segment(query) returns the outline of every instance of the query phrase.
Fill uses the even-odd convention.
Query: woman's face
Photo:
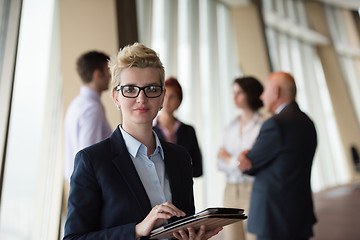
[[[248,108],[247,96],[245,92],[243,90],[239,85],[240,84],[234,83],[233,86],[233,99],[236,106],[236,107],[241,109]]]
[[[123,126],[131,127],[130,126],[136,127],[143,124],[148,124],[151,128],[153,120],[157,114],[164,100],[164,90],[159,97],[154,98],[150,98],[146,97],[142,89],[139,94],[136,98],[128,98],[123,96],[120,89],[117,95],[113,96],[115,101],[116,105],[120,107],[122,111],[123,122]],[[120,74],[120,80],[121,78],[120,86],[131,85],[133,86],[144,87],[152,85],[155,86],[161,86],[160,78],[158,70],[150,67],[144,68],[130,67],[132,68],[124,69]]]
[[[166,93],[164,98],[164,102],[162,111],[165,111],[171,115],[172,115],[175,110],[180,106],[181,102],[179,95],[177,93],[173,87],[166,87]]]

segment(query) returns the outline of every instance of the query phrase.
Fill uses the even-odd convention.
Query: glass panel
[[[0,147],[0,166],[4,166],[3,162],[4,160],[5,148],[7,141],[7,133],[11,102],[13,81],[18,35],[18,30],[20,22],[21,0],[16,0],[10,1],[0,1],[0,73]],[[0,178],[3,179],[3,173],[4,169],[0,169]]]
[[[61,87],[59,87],[60,79],[59,51],[56,1],[40,0],[25,0],[23,1],[14,89],[5,168],[0,217],[0,239],[12,240],[47,239],[55,239],[58,233],[60,214],[61,184],[56,184],[56,179],[62,179],[62,171],[56,161],[56,146],[59,112]]]
[[[346,30],[346,27],[341,14],[342,10],[335,7],[328,6],[326,9],[326,13],[327,19],[329,23],[330,32],[335,44],[339,60],[342,70],[353,105],[359,123],[360,125],[360,104],[358,104],[360,101],[360,82],[356,70],[354,56],[349,53],[353,50],[355,53],[356,48],[352,48],[349,42]]]
[[[217,8],[218,22],[218,48],[220,49],[219,54],[219,70],[220,78],[216,87],[220,93],[220,101],[222,106],[221,110],[222,122],[223,122],[222,126],[224,126],[230,122],[238,114],[238,110],[234,104],[229,104],[229,102],[232,98],[232,84],[235,78],[239,77],[243,75],[237,66],[239,66],[237,56],[238,55],[233,53],[236,52],[235,44],[233,41],[232,33],[230,28],[231,24],[230,15],[229,10],[223,5],[219,4]]]
[[[6,36],[6,32],[8,23],[8,17],[10,5],[10,0],[0,0],[0,76],[1,74],[2,64],[3,60],[4,48]],[[1,82],[1,78],[0,80]]]
[[[330,98],[324,76],[322,67],[312,43],[300,39],[301,35],[293,36],[289,35],[285,25],[281,25],[284,27],[275,29],[271,26],[266,26],[266,35],[269,46],[270,54],[270,58],[275,71],[287,71],[293,74],[295,78],[298,90],[297,99],[299,105],[314,121],[317,128],[318,135],[318,139],[321,139],[316,153],[313,170],[312,185],[314,191],[318,191],[326,187],[346,182],[349,176],[346,168],[342,163],[341,159],[345,159],[344,152],[341,143],[339,133],[337,128]],[[302,1],[290,1],[276,0],[276,9],[274,13],[278,16],[286,16],[295,26],[298,25],[299,29],[307,27],[306,15]]]

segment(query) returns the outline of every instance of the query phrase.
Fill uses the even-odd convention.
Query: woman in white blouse
[[[238,167],[238,156],[243,150],[251,149],[259,133],[260,127],[264,120],[258,111],[263,105],[260,96],[263,91],[263,86],[258,80],[252,77],[242,77],[234,80],[233,85],[233,99],[237,108],[241,109],[241,114],[231,121],[225,130],[222,146],[219,148],[217,165],[219,170],[226,173],[227,182],[224,197],[224,206],[229,207],[242,208],[246,211],[249,207],[252,185],[254,177],[243,174]],[[247,233],[246,228],[246,220],[238,223],[230,225],[224,228],[225,236],[225,240],[234,240],[255,239],[255,235]]]

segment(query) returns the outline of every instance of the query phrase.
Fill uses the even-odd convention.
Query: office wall
[[[236,47],[237,47],[236,51],[239,61],[239,65],[240,69],[244,75],[251,75],[257,77],[260,81],[264,81],[270,72],[270,65],[263,29],[261,18],[256,5],[252,4],[237,6],[231,8],[232,23],[233,31],[235,38]]]
[[[115,0],[79,0],[75,1],[69,0],[59,0],[60,18],[60,31],[61,53],[61,65],[63,85],[62,93],[63,107],[63,118],[64,118],[67,108],[72,100],[79,92],[81,81],[76,71],[76,61],[79,56],[86,51],[95,50],[102,51],[111,56],[115,55],[118,50],[116,15],[116,11]],[[102,94],[102,101],[104,103],[106,114],[113,129],[120,121],[121,117],[120,113],[113,104],[109,90]]]

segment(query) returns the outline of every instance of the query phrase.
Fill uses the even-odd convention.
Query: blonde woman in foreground
[[[152,129],[152,123],[164,100],[164,70],[163,65],[155,52],[141,44],[136,44],[125,47],[109,62],[112,78],[112,96],[115,104],[122,112],[122,123],[115,130],[110,137],[101,142],[86,148],[78,152],[75,158],[75,165],[70,184],[70,193],[68,203],[68,214],[65,226],[65,234],[64,239],[111,240],[148,239],[151,230],[177,218],[194,214],[193,186],[191,160],[187,152],[180,146],[162,141],[157,136]],[[178,239],[191,239],[198,240],[207,239],[217,234],[222,228],[207,231],[203,225],[197,233],[191,227],[187,232],[183,231],[173,234]]]

